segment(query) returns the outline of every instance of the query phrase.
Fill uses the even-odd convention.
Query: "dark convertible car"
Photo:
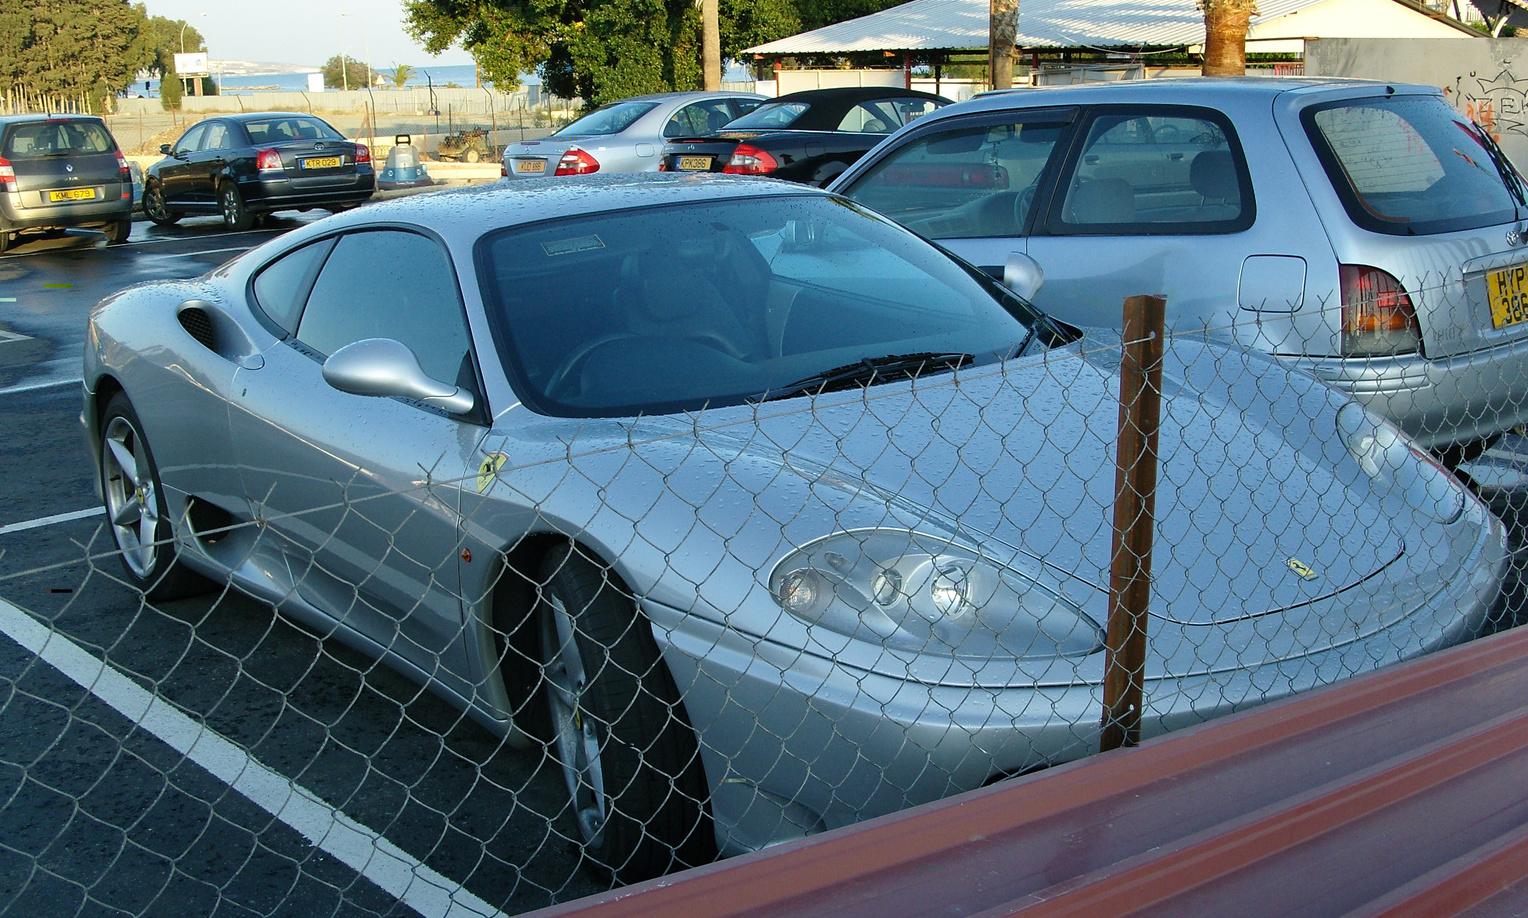
[[[808,90],[782,96],[729,123],[713,134],[677,138],[665,145],[661,170],[676,172],[723,172],[732,174],[768,176],[821,186],[827,184],[894,130],[949,103],[947,98],[899,87],[874,86]]]
[[[338,210],[366,201],[374,192],[375,176],[368,146],[350,141],[322,119],[303,113],[264,112],[225,115],[201,121],[189,128],[174,144],[159,147],[166,158],[150,166],[145,177],[143,205],[146,215],[157,224],[168,225],[189,214],[220,214],[231,229],[248,229],[261,214],[282,210],[321,207]]]

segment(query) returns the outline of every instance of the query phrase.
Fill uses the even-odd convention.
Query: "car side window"
[[[290,335],[295,331],[303,303],[320,266],[334,244],[334,239],[326,239],[299,248],[280,257],[259,272],[253,282],[253,295],[260,312],[285,334]]]
[[[215,122],[208,127],[206,137],[201,149],[210,150],[226,149],[232,146],[228,130],[225,124],[221,122]]]
[[[872,133],[889,133],[901,126],[901,122],[893,106],[888,102],[863,102],[855,106],[846,114],[837,127],[837,131]]]
[[[663,130],[663,136],[668,138],[699,135],[713,133],[733,119],[732,110],[725,99],[714,99],[692,103],[683,107],[670,118]]]
[[[350,343],[369,338],[390,338],[405,344],[414,354],[427,375],[442,382],[458,383],[470,345],[465,316],[454,271],[441,245],[423,235],[398,229],[355,232],[340,238],[321,269],[299,319],[296,336],[299,343],[326,357]]]
[[[1245,230],[1253,220],[1251,186],[1244,157],[1228,122],[1218,113],[1191,114],[1164,110],[1102,110],[1094,116],[1069,174],[1059,184],[1060,204],[1050,209],[1047,230],[1057,234],[1218,233]]]
[[[958,123],[909,142],[882,158],[844,194],[928,237],[938,239],[1016,236],[1026,233],[1044,171],[1063,148],[1072,112],[1047,112],[1027,119]]]
[[[177,154],[194,152],[199,149],[204,134],[206,130],[206,125],[198,124],[189,129],[177,142],[172,152]]]

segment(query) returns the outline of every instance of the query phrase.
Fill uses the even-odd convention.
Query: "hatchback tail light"
[[[256,163],[258,171],[283,171],[283,166],[280,154],[276,150],[267,148],[258,151],[256,157]]]
[[[115,153],[119,166],[119,177],[124,186],[121,195],[124,200],[131,199],[132,195],[132,176],[130,167],[123,154],[119,150]]]
[[[600,166],[597,160],[585,151],[577,147],[571,147],[562,155],[554,174],[558,176],[591,174],[598,171]]]
[[[1419,325],[1411,299],[1402,285],[1393,275],[1373,267],[1357,265],[1339,265],[1342,307],[1342,352],[1344,356],[1387,356],[1420,352],[1422,343]]]
[[[778,169],[778,163],[771,154],[750,144],[742,143],[737,146],[723,170],[724,174],[761,175],[770,173]]]
[[[0,156],[0,191],[11,192],[16,191],[16,177],[13,165],[10,161]]]
[[[371,156],[369,147],[363,144],[357,143],[355,146],[354,160],[355,164],[371,163]]]

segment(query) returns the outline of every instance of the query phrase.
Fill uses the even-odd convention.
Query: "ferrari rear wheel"
[[[208,589],[210,585],[204,578],[178,564],[173,531],[157,469],[142,430],[142,426],[128,398],[120,392],[109,401],[101,425],[100,472],[107,521],[129,581],[152,601],[175,599]]]
[[[707,788],[696,738],[685,717],[681,698],[658,650],[646,620],[614,573],[568,546],[553,552],[541,564],[538,609],[545,695],[551,719],[551,751],[565,778],[577,840],[594,869],[625,884],[707,862],[715,857],[713,830],[706,810]]]

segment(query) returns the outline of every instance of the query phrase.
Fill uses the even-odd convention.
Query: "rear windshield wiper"
[[[951,370],[967,365],[974,360],[973,355],[962,353],[922,352],[902,355],[891,355],[875,358],[863,358],[857,362],[828,370],[762,393],[749,401],[758,402],[787,398],[807,393],[816,394],[900,379],[917,377],[925,373]]]

